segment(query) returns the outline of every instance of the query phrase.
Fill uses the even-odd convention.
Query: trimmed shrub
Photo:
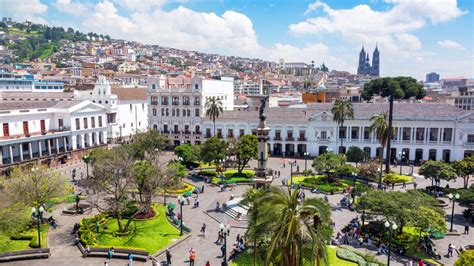
[[[396,183],[400,183],[407,182],[405,183],[412,182],[412,177],[410,176],[396,174],[390,173],[392,174],[386,174],[383,179],[384,182]]]
[[[341,259],[353,262],[358,264],[359,265],[365,265],[366,263],[365,259],[364,258],[349,250],[345,249],[337,249],[336,252],[337,257]]]

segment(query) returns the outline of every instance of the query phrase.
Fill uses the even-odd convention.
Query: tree
[[[376,180],[379,170],[379,164],[377,160],[372,160],[365,162],[358,166],[360,176],[361,176],[370,180]]]
[[[466,250],[462,252],[461,252],[456,260],[454,264],[454,266],[459,266],[474,265],[474,250]]]
[[[474,157],[470,156],[465,158],[461,160],[458,160],[454,162],[453,166],[458,177],[459,177],[463,178],[463,182],[464,188],[468,189],[468,184],[470,176],[474,174]]]
[[[315,158],[313,161],[312,165],[316,172],[325,174],[328,181],[331,181],[329,177],[331,173],[341,166],[345,163],[345,157],[342,155],[335,154],[331,152],[329,152]]]
[[[412,97],[419,99],[423,98],[426,94],[422,85],[417,83],[416,79],[409,77],[387,77],[385,78],[380,78],[372,80],[369,82],[364,84],[364,88],[361,95],[363,99],[369,101],[374,95],[378,95],[382,97],[389,97],[388,130],[387,135],[392,137],[393,109],[393,104],[395,99],[408,99]],[[390,172],[391,144],[391,139],[387,138],[387,146],[386,157],[387,157],[385,170],[387,174]]]
[[[225,158],[226,152],[226,146],[225,142],[219,139],[215,136],[213,136],[203,143],[201,147],[201,155],[202,161],[206,162],[207,163],[213,162],[217,165],[219,165],[221,161]]]
[[[135,158],[139,160],[143,160],[147,153],[152,153],[158,150],[165,150],[169,145],[169,141],[167,137],[161,134],[155,130],[149,130],[149,131],[142,133],[135,134],[133,138],[133,143],[125,146],[129,151],[130,154]]]
[[[258,199],[264,194],[264,190],[261,188],[257,189],[251,188],[245,192],[243,199],[241,203],[247,206],[250,206],[250,210],[252,213],[248,215],[254,219],[250,220],[248,226],[248,230],[246,234],[252,236],[253,238],[253,255],[254,265],[258,265],[256,264],[257,244],[257,236],[255,230],[257,225],[258,211],[259,207],[258,203]]]
[[[371,124],[369,127],[369,132],[375,132],[381,146],[380,159],[380,164],[379,183],[379,187],[380,189],[382,185],[383,163],[383,152],[386,144],[389,138],[388,124],[387,117],[387,112],[383,112],[378,115],[375,115],[370,118]],[[389,161],[389,157],[387,157],[387,161]]]
[[[333,115],[333,120],[338,124],[339,128],[339,133],[340,131],[343,126],[346,119],[354,119],[354,112],[353,107],[351,102],[347,101],[340,100],[336,100],[333,105],[331,112]],[[339,136],[341,141],[340,150],[339,148],[339,153],[342,153],[343,145],[343,137]],[[346,134],[348,134],[347,131]]]
[[[316,198],[305,199],[301,205],[298,201],[298,197],[297,193],[290,193],[287,189],[272,186],[261,196],[256,199],[249,209],[249,221],[256,221],[248,232],[250,238],[256,237],[262,240],[269,237],[269,245],[266,251],[265,264],[271,264],[269,263],[292,266],[311,264],[319,265],[322,259],[327,265],[327,255],[326,244],[329,242],[332,232],[330,225],[330,207],[324,200]],[[258,211],[254,211],[255,206],[258,206]]]
[[[14,202],[20,202],[28,206],[33,206],[38,207],[48,202],[52,199],[58,197],[63,196],[67,193],[68,183],[67,178],[60,173],[52,169],[45,166],[35,166],[30,169],[24,169],[16,168],[12,171],[10,179],[5,182],[5,191],[9,198]]]
[[[205,104],[206,114],[206,116],[210,118],[213,122],[214,128],[214,137],[216,134],[216,130],[215,121],[220,115],[223,111],[223,104],[221,100],[214,96],[208,98]]]
[[[192,145],[187,143],[176,147],[175,148],[174,150],[176,155],[181,158],[184,163],[188,163],[195,162],[199,160],[200,150],[200,146],[198,145]]]
[[[414,190],[407,192],[402,192],[396,191],[386,192],[379,190],[370,190],[366,192],[366,194],[361,196],[356,207],[358,211],[364,210],[372,215],[378,216],[382,216],[384,220],[396,223],[399,227],[398,234],[401,234],[404,226],[409,225],[427,230],[426,226],[431,226],[438,229],[442,232],[446,231],[447,227],[445,222],[443,210],[437,206],[437,200],[427,194]],[[428,222],[421,218],[421,214],[429,214],[432,219]]]
[[[449,164],[442,161],[434,161],[430,160],[422,164],[418,172],[419,174],[424,176],[427,179],[432,179],[432,186],[439,185],[440,181],[443,180],[449,181],[455,179],[456,179],[456,173],[453,167]]]
[[[135,160],[133,157],[125,147],[121,146],[109,150],[100,158],[92,162],[93,168],[93,176],[88,179],[94,189],[98,191],[97,196],[97,200],[99,200],[100,196],[109,198],[108,205],[104,207],[96,203],[95,206],[100,212],[111,211],[117,219],[118,227],[120,233],[126,233],[135,216],[142,212],[142,209],[138,208],[128,219],[125,225],[123,223],[124,215],[129,209],[129,200],[127,195],[130,190],[135,188],[134,185],[137,179],[137,173],[138,171],[133,168]],[[106,194],[101,196],[100,193]]]
[[[356,166],[361,162],[364,160],[364,154],[363,150],[356,146],[350,146],[346,154],[346,158],[348,162],[352,162],[356,163]]]
[[[237,163],[238,161],[238,166],[237,168],[239,173],[241,173],[250,160],[257,157],[258,149],[258,142],[257,137],[251,134],[248,134],[243,136],[237,141],[236,150],[235,148]]]

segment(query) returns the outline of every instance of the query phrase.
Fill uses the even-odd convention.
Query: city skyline
[[[130,40],[188,50],[196,50],[202,52],[258,58],[275,61],[284,58],[286,62],[310,62],[314,59],[316,66],[324,62],[330,69],[345,70],[357,73],[358,52],[363,44],[371,52],[377,44],[381,53],[380,76],[408,75],[423,80],[427,73],[438,72],[443,77],[455,76],[474,77],[472,19],[473,2],[449,0],[443,1],[301,1],[290,3],[283,1],[208,1],[184,1],[162,0],[157,1],[109,0],[91,1],[57,0],[53,1],[35,0],[31,1],[2,1],[1,16],[10,16],[16,21],[29,20],[55,26],[72,27],[81,31],[108,34],[113,38]]]

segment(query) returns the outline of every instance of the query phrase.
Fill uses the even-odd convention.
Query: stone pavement
[[[183,206],[185,224],[193,229],[191,237],[171,249],[173,265],[186,265],[188,260],[188,252],[191,247],[195,249],[197,253],[196,265],[204,265],[208,259],[212,265],[220,265],[222,260],[220,246],[214,243],[217,238],[220,222],[235,224],[230,217],[225,214],[208,215],[203,212],[212,209],[216,201],[223,202],[227,201],[231,195],[238,196],[242,195],[250,186],[237,186],[236,190],[220,192],[219,188],[206,184],[200,180],[185,180],[199,187],[205,185],[205,193],[199,195],[200,203],[200,208],[192,208],[193,200],[190,205]],[[79,221],[82,216],[64,216],[59,213],[64,205],[54,210],[53,215],[60,225],[56,230],[51,229],[48,239],[48,244],[52,251],[51,259],[45,260],[23,261],[10,263],[9,265],[103,265],[105,258],[92,258],[82,259],[79,251],[73,244],[73,236],[69,234],[74,223]],[[337,205],[343,195],[329,195],[329,202],[332,208],[332,218],[336,224],[335,232],[340,231],[357,214]],[[468,244],[468,241],[474,242],[469,236],[448,236],[443,239],[434,241],[438,250],[442,255],[446,254],[448,244],[452,242],[458,249],[460,245]],[[269,158],[268,167],[281,172],[281,176],[289,180],[290,174],[289,160],[285,158],[286,168],[282,167],[283,158]],[[81,171],[85,177],[85,164],[82,162],[72,163],[57,169],[70,177],[72,169],[76,169],[76,175],[79,179]],[[460,207],[456,203],[455,212],[455,221],[454,228],[463,233],[463,221],[460,214],[464,208]],[[237,234],[243,235],[246,230],[239,228],[232,228],[228,240],[228,250],[230,254],[231,246],[235,241]],[[405,265],[408,259],[392,256],[391,265]],[[127,265],[127,261],[113,259],[108,261],[108,265]],[[431,184],[431,180],[417,179],[419,189]],[[441,261],[447,265],[452,265],[457,255],[452,258],[443,257]],[[450,187],[461,187],[463,183],[459,180],[455,182],[449,182]],[[305,160],[296,160],[301,172],[304,170]],[[205,237],[199,232],[203,222],[207,225]],[[306,197],[321,197],[324,195],[307,192]],[[273,185],[281,185],[281,179],[275,178]],[[446,210],[448,222],[450,218],[450,205]],[[379,261],[386,262],[386,256],[378,256]],[[165,261],[164,254],[158,257],[158,261]],[[366,252],[367,248],[355,248],[362,252]],[[410,167],[404,167],[402,172],[408,172]],[[307,160],[307,165],[310,170],[311,160]],[[134,262],[134,265],[145,265],[145,263]],[[252,161],[250,166],[255,168],[256,162]],[[162,200],[161,196],[157,198],[158,202]],[[177,205],[176,199],[170,199]],[[402,190],[399,186],[394,190]],[[149,260],[146,265],[152,265]],[[443,187],[447,182],[442,182]],[[415,168],[415,173],[419,170]],[[172,158],[171,154],[167,155]]]

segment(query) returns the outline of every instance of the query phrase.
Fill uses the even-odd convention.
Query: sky
[[[144,43],[189,50],[264,59],[278,62],[281,58],[288,62],[315,62],[316,66],[325,63],[330,69],[345,70],[353,73],[357,71],[358,55],[362,45],[371,56],[376,44],[380,52],[380,70],[382,76],[411,76],[422,80],[428,72],[438,72],[443,77],[474,77],[474,0],[277,0],[0,0],[0,16],[9,16],[16,21],[28,20],[53,26],[72,27],[80,31],[107,34],[114,38],[138,41]]]

